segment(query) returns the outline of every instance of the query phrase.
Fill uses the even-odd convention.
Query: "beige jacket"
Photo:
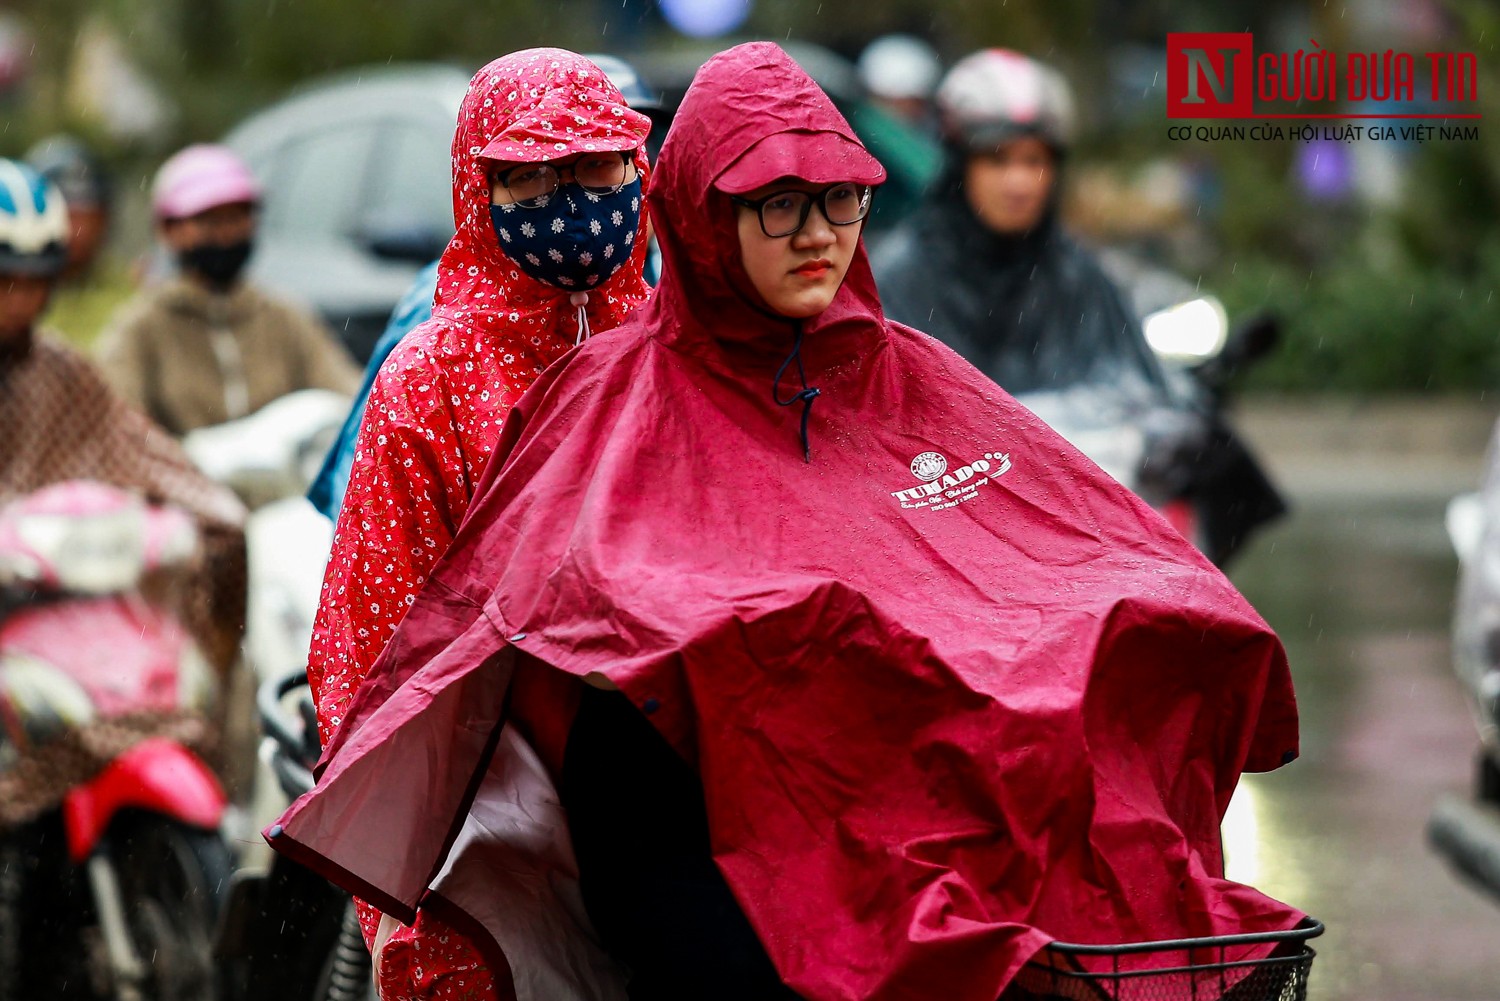
[[[104,334],[99,347],[100,367],[120,394],[143,409],[156,422],[175,435],[241,417],[290,392],[308,388],[324,388],[352,394],[359,385],[359,372],[344,350],[316,318],[243,283],[227,294],[216,294],[180,278],[144,291],[123,307]]]

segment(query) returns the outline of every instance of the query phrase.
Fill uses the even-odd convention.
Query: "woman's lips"
[[[816,279],[822,277],[832,270],[833,264],[825,258],[807,262],[793,269],[792,273],[803,277]]]

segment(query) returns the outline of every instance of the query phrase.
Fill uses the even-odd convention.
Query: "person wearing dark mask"
[[[331,520],[337,519],[351,470],[357,437],[370,391],[381,367],[403,337],[431,317],[438,280],[438,261],[434,261],[419,272],[395,307],[365,367],[364,381],[355,398],[348,416],[308,492],[308,498],[318,510]],[[649,157],[658,149],[669,118],[665,111],[660,93],[648,88],[632,66],[621,58],[605,54],[586,55],[620,91],[627,106],[646,115],[652,124],[645,144]],[[644,229],[648,235],[648,249],[645,270],[646,281],[654,285],[660,274],[660,252],[650,234],[649,223],[643,218]]]
[[[195,145],[178,152],[163,165],[154,183],[152,199],[158,237],[177,264],[177,276],[140,294],[123,308],[102,337],[99,356],[103,369],[119,391],[175,435],[244,416],[281,396],[300,389],[323,388],[351,394],[359,383],[358,369],[326,329],[309,313],[272,297],[242,279],[253,249],[261,187],[242,158],[224,146]]]
[[[644,200],[651,174],[644,148],[651,120],[628,107],[617,85],[589,58],[557,48],[535,48],[504,55],[477,71],[458,112],[452,150],[455,235],[439,260],[431,317],[401,338],[374,378],[354,448],[311,642],[308,669],[322,741],[333,739],[377,658],[457,532],[513,405],[545,370],[591,336],[612,330],[647,299]],[[382,997],[431,1001],[508,999],[507,967],[468,926],[437,910],[425,911],[408,925],[361,903],[359,912]],[[566,964],[585,979],[608,962],[598,953],[563,881],[535,891],[538,920],[515,933],[532,949],[550,957],[568,956]],[[538,998],[586,997],[536,988]]]

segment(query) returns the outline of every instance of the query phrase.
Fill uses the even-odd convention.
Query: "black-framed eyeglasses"
[[[565,174],[586,191],[598,195],[614,194],[624,187],[629,177],[629,166],[635,151],[620,152],[610,151],[585,155],[569,164],[537,163],[520,164],[494,174],[492,178],[510,193],[516,205],[525,208],[543,208],[561,185]]]
[[[772,238],[790,236],[800,231],[806,223],[813,205],[818,204],[826,221],[835,226],[852,225],[868,216],[873,190],[871,186],[844,181],[815,192],[796,190],[778,191],[756,200],[731,195],[732,202],[754,209],[757,213],[763,234]]]

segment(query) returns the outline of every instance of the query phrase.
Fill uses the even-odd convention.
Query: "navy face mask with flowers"
[[[641,203],[641,181],[639,176],[613,193],[596,194],[575,183],[562,184],[549,198],[545,206],[529,208],[514,204],[491,204],[493,224],[502,250],[524,273],[544,283],[569,291],[589,291],[604,282],[628,261],[639,227]]]

